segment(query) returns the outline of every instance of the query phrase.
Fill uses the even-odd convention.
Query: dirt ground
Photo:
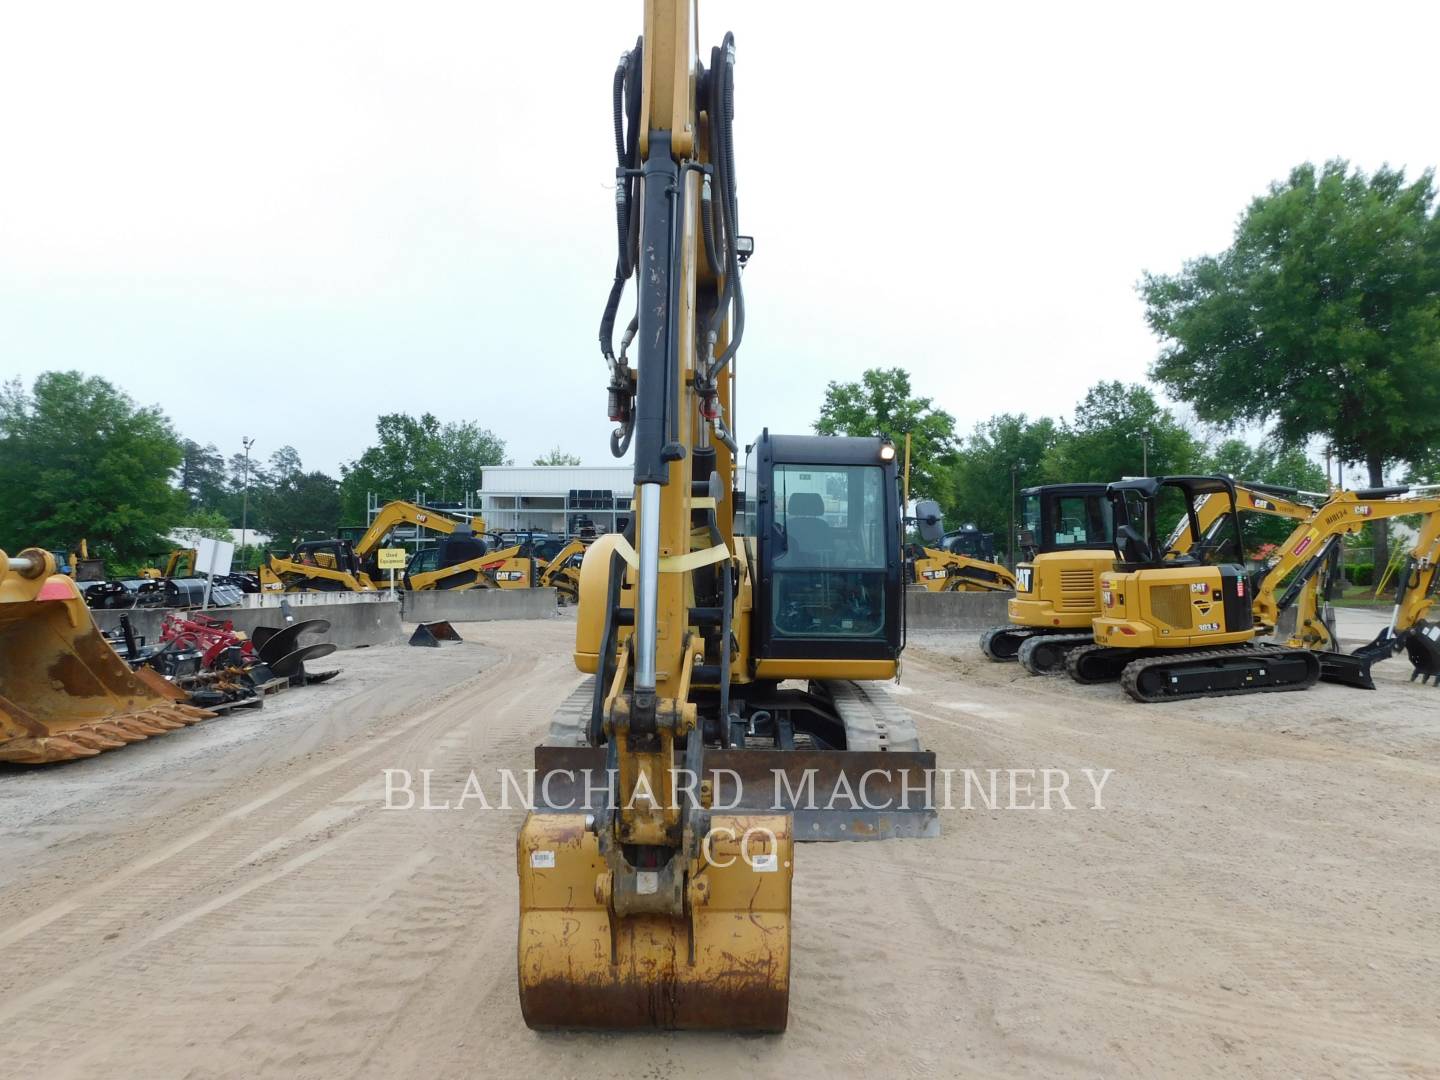
[[[1440,1076],[1440,691],[1404,682],[1409,665],[1391,660],[1375,694],[1326,685],[1307,693],[1159,706],[1133,705],[1114,687],[1077,687],[978,659],[974,635],[927,635],[911,642],[899,691],[943,768],[1071,770],[1073,810],[956,809],[943,813],[941,839],[803,846],[796,860],[790,1029],[784,1036],[533,1034],[522,1024],[515,995],[515,835],[521,811],[385,811],[380,770],[432,768],[437,797],[455,792],[470,769],[524,768],[551,712],[578,680],[569,662],[569,621],[469,625],[466,644],[433,651],[391,646],[336,655],[346,672],[336,683],[283,695],[262,712],[216,720],[85,762],[0,774],[0,1072],[15,1077],[616,1076]],[[1078,769],[1112,770],[1097,810]]]

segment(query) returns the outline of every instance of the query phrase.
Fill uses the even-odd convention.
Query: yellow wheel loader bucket
[[[590,814],[531,812],[517,838],[521,913],[518,944],[519,988],[523,1017],[530,1028],[634,1029],[641,1028],[777,1032],[785,1030],[788,1012],[791,883],[793,872],[793,845],[789,815],[714,816],[689,873],[684,915],[617,914],[611,876]]]
[[[158,677],[149,678],[133,673],[99,632],[73,580],[57,574],[52,554],[33,547],[12,558],[0,551],[0,761],[24,764],[40,764],[86,757],[195,723],[214,714],[178,702],[184,695]]]

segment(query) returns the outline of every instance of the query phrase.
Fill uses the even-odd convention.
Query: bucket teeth
[[[144,734],[136,732],[125,726],[118,720],[109,722],[91,724],[91,730],[118,740],[122,743],[129,743],[141,741],[148,737]]]
[[[168,732],[184,728],[186,724],[179,722],[159,713],[153,711],[144,715],[143,723],[153,726],[162,731]]]
[[[107,737],[91,729],[79,729],[66,735],[62,739],[92,749],[96,752],[119,747],[125,745],[124,741]]]
[[[85,746],[69,738],[40,737],[11,740],[0,745],[0,760],[26,765],[43,764],[99,755],[102,750]]]

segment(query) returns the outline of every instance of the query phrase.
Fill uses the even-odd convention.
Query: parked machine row
[[[1440,557],[1440,498],[1427,489],[1392,488],[1340,492],[1303,501],[1301,494],[1262,485],[1238,485],[1226,477],[1183,476],[1133,479],[1106,485],[1055,485],[1025,490],[1022,543],[1028,558],[1016,568],[1017,594],[1008,607],[1012,624],[982,634],[981,649],[993,660],[1019,659],[1034,675],[1066,671],[1078,682],[1120,681],[1129,696],[1143,702],[1305,689],[1321,679],[1373,689],[1372,663],[1404,651],[1413,665],[1413,678],[1440,683],[1440,628],[1425,618],[1436,598]],[[1337,577],[1341,538],[1373,520],[1417,516],[1422,523],[1396,583],[1396,602],[1390,624],[1374,641],[1352,654],[1342,654],[1326,599]],[[1245,568],[1241,511],[1297,520],[1297,526],[1264,566],[1252,573]],[[1176,515],[1179,519],[1167,534],[1162,525]]]

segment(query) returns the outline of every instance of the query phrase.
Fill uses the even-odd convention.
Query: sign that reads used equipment
[[[404,569],[407,564],[407,551],[403,548],[381,548],[377,550],[378,568],[383,570],[392,569]]]

